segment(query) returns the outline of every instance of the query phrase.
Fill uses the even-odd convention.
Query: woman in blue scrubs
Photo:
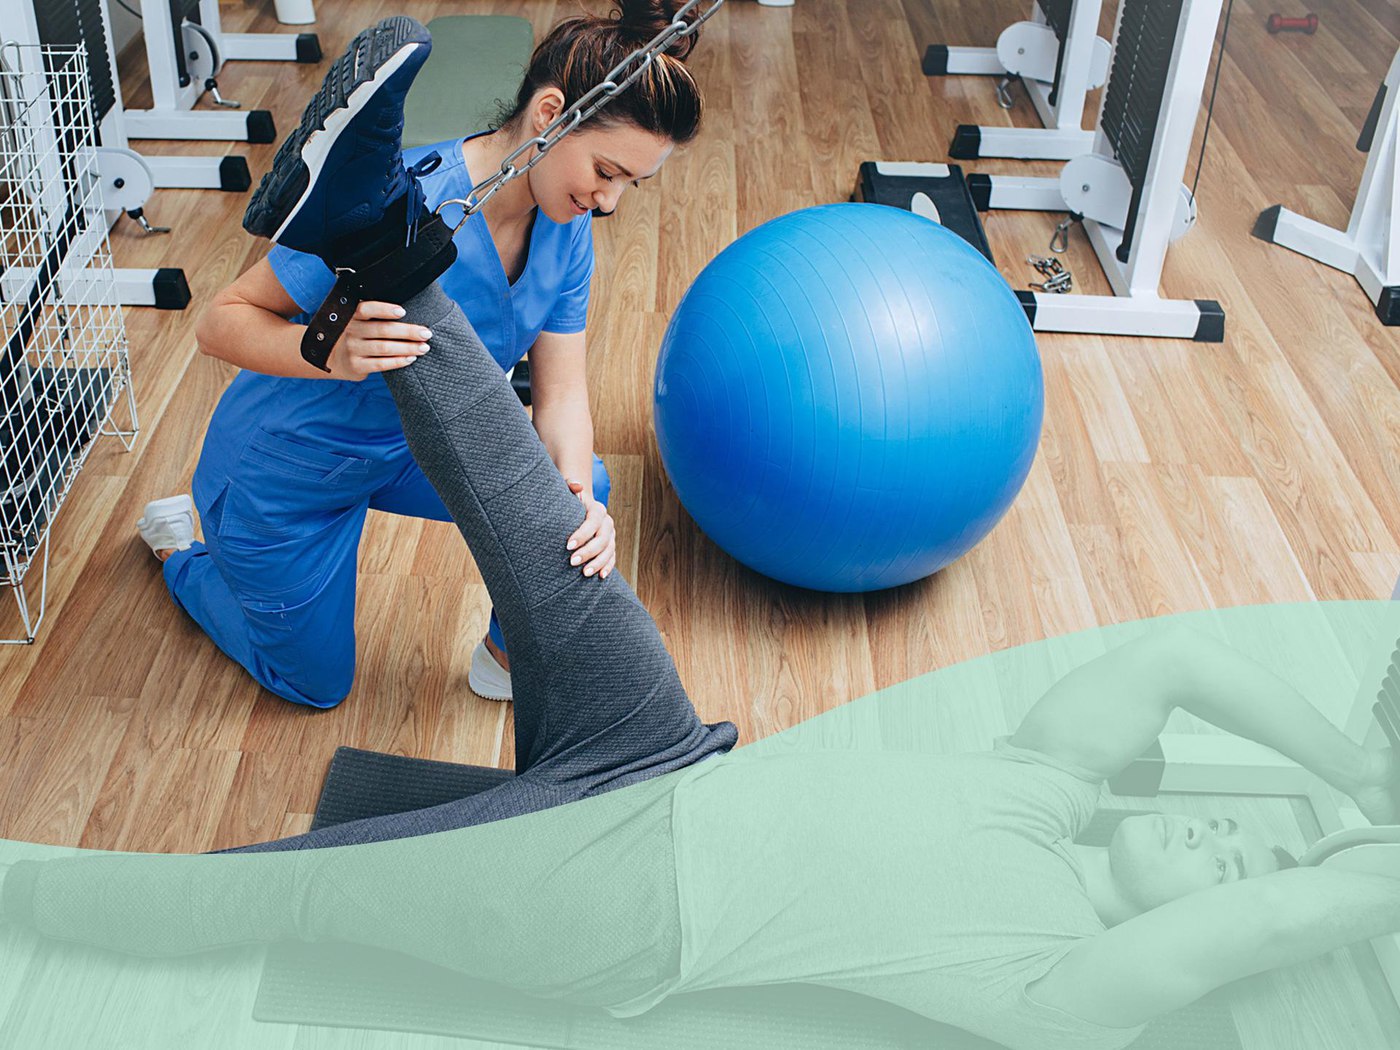
[[[192,485],[205,542],[194,542],[187,498],[157,500],[138,526],[159,557],[172,595],[218,645],[267,689],[295,703],[332,708],[350,692],[355,667],[354,611],[358,546],[368,509],[440,520],[450,516],[407,449],[401,423],[380,372],[402,367],[430,350],[431,332],[399,321],[399,306],[364,302],[337,343],[328,376],[305,363],[298,352],[304,324],[331,288],[335,277],[319,259],[278,247],[221,293],[198,325],[200,349],[242,368],[215,410]],[[527,175],[510,182],[454,235],[458,259],[440,280],[504,370],[530,353],[534,428],[588,513],[578,531],[557,541],[582,574],[607,576],[616,560],[614,525],[606,510],[608,475],[595,454],[585,378],[585,324],[593,264],[591,212],[613,212],[624,189],[654,175],[671,151],[697,133],[701,109],[698,87],[680,62],[667,62],[610,103],[598,123],[568,135]],[[514,109],[498,130],[406,152],[405,163],[418,165],[429,206],[461,197],[668,23],[675,4],[625,0],[618,18],[573,18],[558,25],[534,52]],[[471,684],[482,696],[511,698],[505,641],[493,616],[490,632],[473,654]],[[674,57],[685,58],[694,37],[677,41]]]

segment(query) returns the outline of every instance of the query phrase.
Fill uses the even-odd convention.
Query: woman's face
[[[624,190],[654,176],[676,145],[671,140],[628,124],[578,130],[559,141],[529,174],[531,192],[541,211],[556,223],[566,223],[588,211],[596,209],[607,214],[615,209]],[[531,108],[532,125],[537,135],[562,111],[562,95],[545,90],[538,94]]]

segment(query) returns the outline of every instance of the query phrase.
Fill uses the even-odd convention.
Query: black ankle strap
[[[336,283],[311,320],[301,342],[301,356],[320,371],[329,372],[327,364],[331,351],[362,301],[379,301],[402,304],[433,283],[457,258],[451,229],[437,213],[427,212],[421,220],[416,237],[406,246],[399,243],[375,253],[368,262],[357,259],[356,267],[338,266]]]

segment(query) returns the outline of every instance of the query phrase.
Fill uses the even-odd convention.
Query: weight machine
[[[1276,205],[1262,212],[1253,231],[1256,237],[1292,250],[1353,275],[1370,299],[1383,325],[1400,326],[1400,158],[1400,52],[1396,53],[1369,112],[1356,147],[1369,155],[1346,231],[1337,230]]]
[[[1164,733],[1148,752],[1108,783],[1116,794],[1151,797],[1163,793],[1300,797],[1310,805],[1323,837],[1299,857],[1301,864],[1321,863],[1323,859],[1373,837],[1374,830],[1349,797],[1340,794],[1312,773],[1264,745],[1233,736]],[[1400,583],[1390,601],[1397,611],[1385,613],[1376,651],[1363,670],[1358,690],[1343,728],[1348,737],[1371,749],[1387,744],[1400,750]],[[1370,941],[1392,995],[1400,1002],[1400,935],[1393,934]]]
[[[981,75],[1001,77],[996,96],[1004,108],[1010,109],[1009,83],[1019,78],[1045,127],[1041,129],[991,126],[959,125],[949,148],[949,156],[959,159],[995,157],[1068,160],[1092,149],[1094,132],[1082,128],[1087,92],[1104,85],[1111,55],[1110,43],[1097,35],[1102,0],[1035,0],[1029,20],[1010,24],[1000,35],[995,48],[930,45],[923,56],[922,69],[926,76]]]
[[[246,191],[252,182],[246,160],[241,157],[146,157],[129,148],[106,8],[97,0],[0,0],[0,19],[9,40],[19,45],[83,46],[87,57],[84,66],[88,80],[84,96],[96,137],[95,162],[108,228],[125,212],[150,233],[165,232],[164,228],[151,226],[143,209],[156,187],[205,188]],[[187,280],[181,268],[164,267],[153,269],[122,268],[114,270],[118,303],[181,310],[191,301]],[[0,283],[0,299],[12,298],[15,290]]]
[[[1072,222],[1081,220],[1114,294],[1088,295],[1017,291],[1034,330],[1113,335],[1170,337],[1217,343],[1224,339],[1224,311],[1214,299],[1176,300],[1161,298],[1159,286],[1167,248],[1195,226],[1195,195],[1182,182],[1223,0],[1122,0],[1116,20],[1112,64],[1090,152],[1067,162],[1057,178],[971,174],[965,181],[977,210],[1004,209],[1069,213],[1051,243],[1056,251],[1064,250]],[[857,197],[909,208],[933,178],[947,177],[946,165],[877,165],[863,167]]]
[[[133,138],[217,140],[271,143],[278,137],[270,110],[241,110],[239,103],[221,97],[216,78],[226,61],[243,59],[316,63],[323,57],[316,33],[282,34],[223,34],[217,0],[149,0],[143,7],[143,28],[154,103],[153,109],[126,111],[127,132]],[[194,106],[207,91],[218,108],[194,112]]]
[[[129,451],[137,432],[136,407],[131,387],[127,343],[108,242],[83,45],[8,44],[0,46],[0,326],[0,584],[9,588],[16,602],[24,633],[4,641],[32,642],[44,614],[50,531],[73,480],[100,434],[118,436]],[[33,569],[39,577],[37,601],[25,589]],[[124,403],[126,424],[114,418]]]

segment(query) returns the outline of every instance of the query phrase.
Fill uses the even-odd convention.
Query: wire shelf
[[[45,612],[49,530],[98,435],[116,436],[129,451],[138,432],[126,337],[103,208],[84,47],[6,43],[0,46],[0,585],[12,589],[24,634],[1,642],[32,642]],[[39,576],[37,604],[26,593],[26,581],[36,566]]]

